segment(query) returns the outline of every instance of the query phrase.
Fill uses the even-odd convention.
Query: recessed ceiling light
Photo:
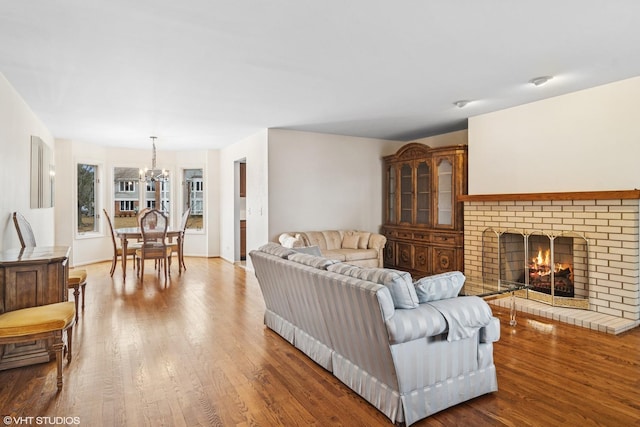
[[[541,76],[539,77],[535,77],[528,82],[536,86],[540,86],[543,85],[553,78],[552,76]]]
[[[461,108],[462,108],[469,104],[472,101],[466,100],[458,100],[453,103],[456,107]]]

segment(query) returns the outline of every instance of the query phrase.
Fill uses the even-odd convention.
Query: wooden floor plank
[[[64,364],[64,389],[56,394],[54,362],[0,372],[0,415],[17,417],[42,416],[78,417],[84,426],[223,426],[326,425],[363,426],[391,425],[387,418],[295,348],[263,325],[264,303],[254,274],[220,259],[187,258],[188,270],[179,276],[175,270],[167,285],[151,270],[142,285],[132,273],[123,283],[119,269],[113,279],[108,274],[110,263],[87,265],[88,277],[86,308],[74,330],[74,353],[71,365]],[[452,407],[413,425],[422,426],[640,426],[640,328],[618,335],[610,335],[526,314],[518,314],[518,326],[510,327],[507,309],[491,306],[502,323],[502,339],[493,346],[500,391]]]

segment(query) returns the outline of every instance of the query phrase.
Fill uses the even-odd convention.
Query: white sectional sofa
[[[500,337],[500,325],[483,299],[471,296],[457,297],[464,280],[462,273],[456,272],[423,278],[414,283],[408,273],[378,268],[363,268],[334,260],[298,252],[274,243],[270,243],[249,253],[267,306],[263,323],[326,369],[388,417],[394,423],[409,425],[434,413],[472,398],[497,390],[497,380],[493,357],[493,343]]]

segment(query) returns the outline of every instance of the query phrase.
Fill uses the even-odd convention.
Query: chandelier
[[[149,183],[156,182],[164,182],[168,180],[168,176],[169,174],[168,170],[160,170],[156,169],[156,150],[155,141],[157,137],[151,135],[152,143],[152,164],[151,169],[145,167],[144,169],[140,169],[139,174],[139,178],[141,182],[145,182]]]

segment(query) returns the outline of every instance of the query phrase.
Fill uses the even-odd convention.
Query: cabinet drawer
[[[403,239],[412,239],[413,237],[413,233],[408,231],[397,231],[397,237]]]
[[[397,230],[389,229],[383,229],[382,232],[383,235],[388,238],[393,238],[398,237],[398,233]]]
[[[430,233],[424,232],[414,232],[413,235],[413,239],[417,241],[424,242],[428,242],[431,240],[430,235],[431,237]]]
[[[435,244],[437,244],[449,246],[449,245],[454,246],[459,244],[460,237],[456,234],[445,234],[439,233],[431,235],[431,241]]]

